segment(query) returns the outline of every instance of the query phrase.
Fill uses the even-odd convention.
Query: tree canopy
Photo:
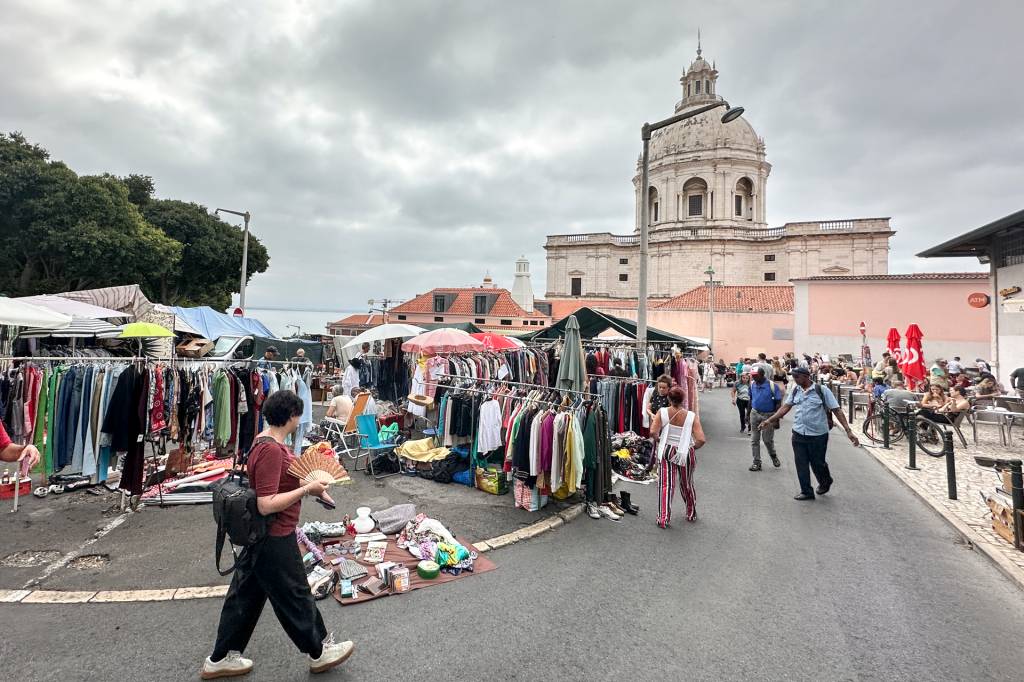
[[[122,178],[111,175],[79,176],[60,161],[51,161],[47,150],[26,140],[19,132],[0,136],[0,293],[17,296],[138,283],[152,300],[172,305],[209,305],[219,310],[227,307],[240,281],[243,234],[240,229],[216,217],[199,204],[154,197],[155,183],[150,176],[135,174]],[[270,261],[265,247],[250,234],[247,271],[249,276],[266,270]]]

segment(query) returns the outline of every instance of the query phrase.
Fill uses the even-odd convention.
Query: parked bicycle
[[[862,430],[866,437],[876,443],[884,443],[885,418],[884,411],[889,412],[889,444],[896,443],[905,437],[909,426],[911,417],[915,418],[916,442],[921,450],[933,457],[943,457],[943,434],[948,425],[933,421],[915,411],[900,411],[889,408],[884,402],[877,400],[871,402]]]

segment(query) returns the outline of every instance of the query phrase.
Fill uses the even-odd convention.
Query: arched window
[[[753,181],[746,177],[742,177],[736,184],[734,194],[734,217],[747,220],[753,220]]]
[[[660,219],[660,203],[657,189],[651,185],[648,192],[648,212],[650,224],[658,223]]]
[[[683,185],[683,193],[685,197],[686,218],[704,217],[705,213],[706,196],[708,187],[706,182],[700,178],[692,178]]]

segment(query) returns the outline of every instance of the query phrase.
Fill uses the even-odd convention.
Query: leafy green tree
[[[170,304],[208,305],[221,310],[230,305],[231,293],[237,290],[241,266],[242,232],[194,203],[154,198],[155,184],[151,176],[135,174],[120,178],[111,175],[79,177],[62,162],[50,160],[48,151],[27,141],[19,132],[0,136],[0,265],[0,293],[16,296],[134,283],[139,283],[150,299]],[[248,258],[248,276],[267,270],[269,259],[266,248],[250,234]]]
[[[231,304],[231,292],[237,291],[241,273],[243,234],[240,229],[211,214],[201,205],[174,200],[149,199],[141,209],[147,221],[168,236],[184,245],[181,262],[175,270],[166,274],[161,281],[159,299],[167,304],[192,305],[209,305],[221,311]],[[247,276],[266,271],[269,264],[267,249],[250,233],[249,242]]]
[[[149,224],[128,197],[128,190],[124,184],[111,177],[78,176],[61,162],[49,161],[45,150],[29,143],[18,133],[0,136],[0,259],[4,264],[0,277],[0,290],[11,295],[26,295],[139,282],[148,294],[154,293],[154,283],[176,268],[181,258],[182,245]]]

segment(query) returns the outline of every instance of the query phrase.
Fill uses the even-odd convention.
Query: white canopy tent
[[[51,329],[58,329],[69,326],[72,321],[71,316],[20,300],[6,297],[0,297],[0,325],[23,326]]]
[[[37,327],[32,327],[21,330],[18,336],[22,338],[43,338],[47,337],[66,338],[116,338],[121,333],[121,328],[103,320],[84,317],[72,317],[69,325],[58,329],[52,329]]]
[[[53,311],[78,318],[87,318],[100,320],[114,318],[131,318],[132,314],[99,306],[82,301],[74,300],[55,295],[37,295],[35,296],[21,297],[15,300],[49,309]]]

